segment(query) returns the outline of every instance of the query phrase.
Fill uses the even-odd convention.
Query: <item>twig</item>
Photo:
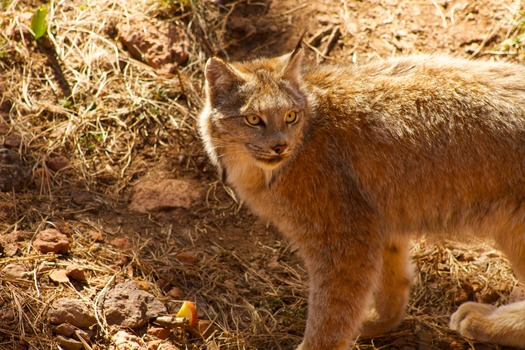
[[[339,27],[337,25],[332,31],[324,49],[322,53],[323,58],[324,57],[328,57],[330,53],[335,46],[337,42],[341,35],[341,31]]]

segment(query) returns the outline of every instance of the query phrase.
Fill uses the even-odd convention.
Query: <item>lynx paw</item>
[[[487,316],[491,314],[496,308],[495,306],[471,302],[468,302],[461,305],[457,311],[451,316],[450,327],[452,329],[464,336],[477,339],[476,335],[480,327],[482,328],[484,323],[487,323]]]
[[[461,305],[459,309],[451,316],[450,328],[458,332],[463,336],[481,341],[510,346],[525,347],[525,302],[511,304],[497,308],[491,305],[469,302]]]

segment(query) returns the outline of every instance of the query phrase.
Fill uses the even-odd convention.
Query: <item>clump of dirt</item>
[[[178,66],[186,64],[189,58],[189,43],[183,29],[170,22],[162,21],[150,18],[131,18],[128,23],[121,23],[118,27],[120,40],[133,57],[143,61],[152,67],[164,73],[177,73]]]
[[[525,60],[524,16],[520,1],[503,4],[499,1],[469,2],[458,0],[419,1],[381,0],[355,2],[333,0],[275,1],[114,1],[104,0],[59,2],[49,7],[48,28],[45,44],[35,41],[29,28],[31,16],[40,4],[25,0],[3,3],[0,18],[0,339],[1,349],[90,348],[294,349],[301,341],[306,313],[306,274],[292,247],[275,230],[252,216],[238,201],[231,189],[220,182],[206,158],[195,130],[195,120],[202,105],[203,68],[207,58],[215,54],[229,59],[245,59],[260,55],[280,55],[292,49],[305,28],[309,28],[304,40],[308,59],[319,62],[359,63],[382,57],[412,53],[444,53],[484,59]],[[448,316],[463,301],[481,301],[501,305],[511,298],[517,284],[504,258],[486,246],[432,245],[423,241],[415,245],[412,253],[418,269],[406,320],[396,332],[371,340],[359,339],[356,349],[398,348],[408,349],[495,349],[499,347],[475,344],[447,330]],[[134,329],[112,320],[100,307],[119,307],[108,315],[118,315],[128,307],[122,294],[108,302],[113,290],[133,284],[139,292]],[[196,301],[199,321],[196,327],[157,325],[154,318],[174,315],[184,300]],[[155,315],[148,314],[147,300],[156,300]],[[52,312],[62,310],[60,319]]]

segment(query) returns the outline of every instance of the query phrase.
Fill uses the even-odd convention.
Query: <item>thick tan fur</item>
[[[412,56],[382,61],[361,66],[312,66],[302,63],[302,52],[297,48],[293,53],[276,58],[229,64],[217,58],[210,59],[206,68],[207,103],[200,117],[200,132],[210,157],[243,201],[258,215],[276,225],[298,248],[309,274],[309,310],[302,350],[348,349],[358,334],[372,336],[392,330],[402,321],[407,303],[411,273],[408,257],[408,241],[411,234],[422,233],[441,236],[490,238],[508,256],[518,277],[525,278],[525,67],[515,64],[472,61],[442,56]],[[498,308],[474,303],[463,304],[452,317],[451,327],[465,336],[484,341],[525,348],[525,301]]]

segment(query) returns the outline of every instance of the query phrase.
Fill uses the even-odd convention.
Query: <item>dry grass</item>
[[[0,31],[0,115],[22,139],[19,151],[32,168],[35,182],[32,189],[18,193],[0,193],[0,209],[6,208],[8,214],[0,224],[1,238],[15,237],[17,252],[0,254],[0,349],[57,349],[46,315],[49,304],[58,297],[70,296],[86,300],[95,310],[101,294],[114,282],[133,279],[166,302],[171,312],[181,304],[167,297],[167,291],[175,286],[186,292],[186,297],[197,301],[203,317],[213,321],[218,330],[206,340],[179,333],[171,341],[182,349],[291,349],[300,342],[306,311],[306,290],[305,273],[286,244],[235,205],[224,189],[206,175],[194,175],[206,167],[194,129],[194,119],[201,104],[202,69],[207,56],[224,52],[230,43],[225,23],[239,2],[231,2],[220,11],[209,2],[156,0],[114,1],[103,0],[51,2],[49,39],[53,43],[69,93],[28,30],[29,18],[37,6],[33,1],[1,1]],[[355,345],[359,350],[411,346],[469,349],[469,342],[454,335],[447,328],[448,317],[461,301],[472,300],[504,303],[516,283],[504,259],[493,253],[485,260],[476,259],[488,250],[473,251],[467,248],[438,247],[421,243],[413,251],[418,271],[407,320],[397,332],[372,341],[364,340]],[[185,224],[162,217],[139,217],[123,210],[132,185],[159,162],[167,169],[198,176],[210,186],[209,201],[194,213],[178,213],[187,217]],[[174,21],[183,28],[189,39],[189,62],[175,74],[160,74],[147,65],[132,58],[118,43],[117,26],[139,14],[152,18]],[[32,240],[40,230],[55,226],[74,240],[73,249],[65,256],[37,253],[32,247]],[[505,41],[491,48],[493,54],[504,54],[523,60],[523,19],[521,15],[508,28]],[[83,268],[88,272],[88,283],[52,283],[48,273],[72,263]],[[106,325],[101,315],[92,349],[111,346],[111,336],[117,330]],[[54,173],[47,165],[47,160],[60,155],[66,156],[70,162],[66,168]],[[176,255],[187,250],[198,252],[199,263],[195,265],[180,264]],[[111,239],[125,235],[133,242],[133,249],[123,252],[110,244]],[[6,266],[21,265],[25,274],[15,278],[6,273]],[[74,199],[80,191],[90,193],[90,203],[78,204]],[[237,233],[250,234],[250,243],[240,243],[230,238]],[[182,158],[173,163],[168,157]]]

